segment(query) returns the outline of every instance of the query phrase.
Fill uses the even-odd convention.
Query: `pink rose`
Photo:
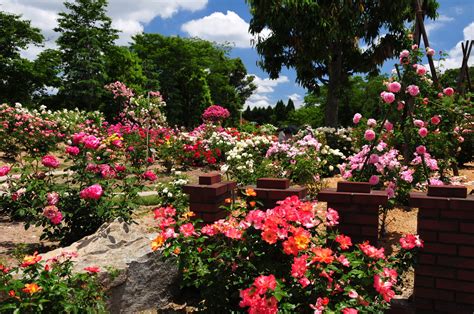
[[[425,137],[427,136],[428,132],[429,131],[425,128],[423,127],[419,129],[418,132],[419,135],[424,138]]]
[[[365,131],[364,138],[368,141],[373,141],[375,138],[375,132],[373,130],[369,129]]]
[[[353,122],[354,124],[358,124],[360,120],[362,117],[363,116],[359,113],[356,113],[353,118]]]
[[[368,118],[367,125],[370,127],[375,127],[377,124],[376,120],[371,118],[369,120]]]
[[[52,224],[56,225],[60,223],[61,222],[63,217],[61,212],[59,211],[57,207],[53,205],[48,205],[50,206],[46,206],[43,210],[43,215],[50,220]]]
[[[378,162],[379,162],[379,156],[376,154],[371,154],[369,158],[369,162],[370,164],[374,164]]]
[[[395,95],[393,93],[389,92],[382,92],[384,93],[380,96],[382,96],[383,100],[385,103],[390,103],[388,104],[392,103],[395,99]]]
[[[393,130],[393,126],[394,127],[392,123],[388,121],[386,121],[384,125],[385,129],[389,132]]]
[[[420,155],[424,155],[426,152],[426,147],[422,145],[416,147],[416,152]]]
[[[83,142],[84,138],[87,135],[83,132],[79,132],[81,133],[77,133],[73,134],[72,138],[72,142],[76,145]]]
[[[405,49],[405,50],[402,51],[399,56],[401,58],[405,58],[409,56],[409,51]]]
[[[60,164],[56,157],[51,155],[47,155],[42,158],[42,164],[46,167],[51,168],[55,168],[59,167],[59,163]]]
[[[414,119],[414,124],[416,127],[420,127],[419,128],[424,126],[424,122],[421,120],[417,119],[415,121]]]
[[[440,122],[441,121],[439,116],[437,115],[433,116],[431,119],[431,123],[435,125],[438,125]]]
[[[87,200],[90,199],[99,200],[103,193],[103,191],[102,187],[98,184],[94,184],[94,185],[88,187],[84,189],[80,192],[80,197]]]
[[[418,49],[418,45],[417,44],[413,44],[411,48],[413,49],[411,50],[417,50]]]
[[[419,87],[415,85],[409,85],[407,88],[407,92],[412,96],[414,97],[418,95],[420,91],[419,92]]]
[[[443,91],[444,94],[448,96],[452,96],[454,93],[454,89],[450,87],[446,88]]]
[[[398,93],[399,92],[401,88],[401,84],[398,82],[392,82],[388,84],[388,88],[389,92],[396,93]]]
[[[0,177],[5,176],[11,171],[11,167],[7,166],[3,166],[1,167],[0,168]]]
[[[416,69],[416,73],[420,76],[422,76],[426,74],[427,70],[423,65],[418,65]]]
[[[144,178],[150,181],[155,181],[157,179],[157,175],[154,172],[150,170],[146,171],[143,175]]]
[[[89,149],[97,149],[100,145],[100,141],[98,138],[93,135],[88,135],[90,136],[85,137],[83,142],[85,147]]]
[[[342,310],[342,314],[358,314],[358,310],[353,308],[345,308]]]
[[[50,192],[49,194],[48,192],[46,196],[48,205],[56,205],[59,201],[59,194],[56,192]]]
[[[426,47],[426,52],[427,56],[433,56],[435,54],[435,50],[429,47]]]
[[[66,149],[66,153],[72,156],[75,156],[79,154],[80,150],[78,147],[74,146],[68,146]]]
[[[190,223],[186,223],[188,224],[181,225],[179,229],[181,233],[182,234],[186,237],[192,236],[194,233],[194,226]]]
[[[397,110],[400,111],[404,109],[404,105],[405,105],[404,101],[399,101],[397,104]]]
[[[377,185],[379,182],[379,177],[376,175],[372,175],[369,180],[369,183],[372,185]]]

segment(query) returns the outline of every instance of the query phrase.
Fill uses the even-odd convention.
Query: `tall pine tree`
[[[106,15],[107,0],[74,0],[63,3],[68,11],[59,13],[58,26],[54,30],[60,33],[57,43],[59,47],[64,68],[63,77],[63,85],[60,89],[59,96],[66,107],[76,107],[88,110],[104,109],[103,98],[105,94],[104,85],[108,83],[108,76],[106,70],[106,56],[114,46],[114,40],[118,38],[117,31],[111,27],[112,20]]]

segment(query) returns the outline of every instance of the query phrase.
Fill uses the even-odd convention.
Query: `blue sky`
[[[301,104],[306,91],[295,83],[295,72],[284,68],[278,80],[269,80],[267,74],[257,67],[258,55],[250,45],[250,36],[247,30],[251,16],[245,0],[110,0],[108,11],[113,20],[113,26],[123,32],[118,44],[127,44],[133,34],[141,32],[169,35],[178,35],[184,37],[197,37],[218,42],[231,42],[234,46],[230,56],[241,58],[246,66],[249,74],[255,75],[258,89],[245,105],[254,106],[274,105],[280,98],[286,101],[291,97],[297,105]],[[431,47],[448,52],[450,56],[445,63],[445,68],[460,67],[461,57],[460,41],[474,38],[474,0],[439,0],[440,5],[438,21],[425,21]],[[23,52],[24,56],[34,58],[41,49],[53,47],[57,34],[52,31],[56,24],[57,13],[64,9],[62,0],[2,0],[0,10],[21,14],[27,19],[31,20],[33,25],[40,28],[48,40],[44,48],[32,47]],[[388,60],[383,68],[383,72],[390,72],[395,60]],[[474,56],[471,56],[470,65],[474,65]]]

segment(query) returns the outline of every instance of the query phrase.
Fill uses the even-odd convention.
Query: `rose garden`
[[[101,87],[117,110],[113,115],[99,111],[25,106],[19,103],[0,104],[0,312],[11,313],[149,313],[198,313],[472,313],[474,309],[474,178],[472,152],[474,113],[471,92],[435,80],[424,60],[436,58],[436,52],[408,35],[404,48],[397,52],[396,69],[385,79],[377,97],[377,117],[356,113],[349,128],[299,126],[293,130],[283,130],[271,124],[254,124],[237,117],[223,103],[206,106],[199,112],[201,124],[195,127],[170,124],[167,118],[167,96],[155,90],[137,90],[118,80]]]

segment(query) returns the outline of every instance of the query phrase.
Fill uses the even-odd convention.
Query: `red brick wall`
[[[419,208],[418,217],[418,233],[425,242],[425,246],[420,252],[418,264],[415,270],[415,285],[414,298],[418,313],[474,313],[474,196],[467,196],[467,191],[465,187],[430,187],[427,193],[410,193],[410,206]]]

